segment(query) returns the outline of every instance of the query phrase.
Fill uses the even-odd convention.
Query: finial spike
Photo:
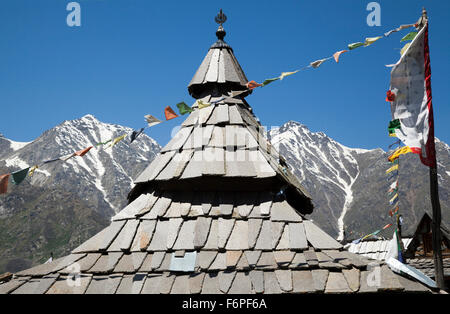
[[[220,9],[220,11],[216,17],[215,18],[215,22],[221,26],[222,26],[222,24],[226,22],[227,18],[227,17],[222,11],[222,9]]]

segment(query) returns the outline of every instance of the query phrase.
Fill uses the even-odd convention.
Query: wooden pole
[[[435,280],[438,288],[445,289],[442,254],[441,247],[442,240],[441,233],[441,211],[438,190],[437,161],[435,152],[433,154],[433,166],[429,167],[430,181],[430,194],[432,209],[432,240],[433,254],[435,273]],[[423,7],[422,15],[418,22],[418,28],[420,29],[429,23],[426,10]],[[433,142],[432,146],[434,151],[435,150],[435,146]],[[431,95],[431,85],[430,87],[430,97]],[[434,133],[432,139],[434,142]]]
[[[430,167],[430,191],[432,207],[432,242],[434,263],[435,273],[435,278],[437,285],[440,289],[445,289],[443,266],[442,254],[441,247],[442,240],[441,235],[441,211],[439,198],[438,191],[438,186],[437,167]]]

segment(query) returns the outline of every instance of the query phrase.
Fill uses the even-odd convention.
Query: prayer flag
[[[381,229],[384,230],[392,226],[392,224],[388,224]]]
[[[210,103],[205,103],[201,100],[197,100],[197,105],[199,109],[202,109],[207,107],[211,105]]]
[[[183,115],[188,114],[186,113],[190,113],[194,110],[188,106],[185,102],[181,102],[176,105],[178,108],[180,114]]]
[[[145,128],[141,128],[139,131],[133,130],[133,131],[130,137],[130,143],[131,143],[143,132]]]
[[[374,37],[366,38],[365,41],[364,46],[366,47],[372,44],[381,38],[383,37],[381,36],[377,36],[379,37]]]
[[[390,120],[388,128],[389,136],[393,136],[396,137],[396,133],[398,129],[399,131],[401,128],[400,120],[398,119],[396,119],[391,121]]]
[[[8,184],[9,180],[10,174],[5,174],[0,176],[0,194],[3,194],[7,193]]]
[[[343,51],[339,51],[335,53],[334,54],[333,56],[336,62],[336,63],[340,63],[339,62],[340,55],[346,52],[348,52],[348,50],[341,50]]]
[[[317,68],[328,59],[320,59],[322,60],[318,60],[311,63],[310,64],[313,68]]]
[[[397,200],[398,194],[399,193],[396,194],[391,198],[389,202],[391,205],[394,204],[395,200],[396,198]]]
[[[408,147],[409,151],[419,155],[422,163],[430,167],[435,167],[435,148],[434,127],[431,88],[431,73],[428,40],[428,25],[425,25],[410,44],[409,53],[403,54],[398,62],[392,70],[390,89],[397,91],[395,101],[391,102],[391,109],[392,119],[398,119],[402,128],[395,131],[396,136]]]
[[[398,187],[398,181],[396,181],[394,182],[390,185],[391,190],[392,189],[393,189],[397,187]]]
[[[146,115],[143,117],[145,117],[149,127],[151,127],[158,124],[162,122],[162,121],[158,119],[151,115]]]
[[[406,43],[408,44],[405,44],[403,48],[402,48],[400,52],[401,56],[403,56],[409,47],[410,47],[411,43]]]
[[[298,70],[291,72],[282,72],[279,78],[281,80],[282,80],[286,77],[294,74],[298,72]]]
[[[93,148],[93,146],[90,146],[86,148],[78,151],[74,153],[76,156],[80,156],[81,157],[85,155],[89,150]]]
[[[399,158],[399,156],[404,154],[411,153],[412,151],[410,147],[406,146],[398,149],[390,156],[389,155],[388,159],[391,163],[392,162]]]
[[[399,165],[397,164],[391,167],[387,170],[386,169],[386,174],[387,174],[395,170],[398,170],[399,169]]]
[[[278,77],[276,78],[266,79],[262,84],[263,87],[271,83],[280,79],[280,77]]]
[[[170,106],[167,106],[165,109],[164,114],[165,112],[165,117],[167,121],[178,117],[178,116],[173,110]]]
[[[229,95],[229,96],[233,98],[244,93],[248,92],[248,90],[243,90],[239,91],[231,91]]]
[[[30,168],[31,167],[27,167],[27,168],[11,173],[12,181],[13,184],[17,185],[21,183],[26,177]]]
[[[256,82],[253,80],[249,82],[248,82],[246,86],[251,90],[255,89],[256,87],[260,87],[263,85]]]
[[[112,147],[122,140],[126,137],[126,134],[124,134],[120,136],[115,138],[111,144],[110,147]]]
[[[365,44],[361,42],[357,42],[355,43],[349,44],[348,46],[349,50],[351,50],[355,49],[364,45]]]
[[[31,167],[29,171],[29,176],[32,177],[34,173],[34,172],[38,167],[38,165],[35,165]]]
[[[390,90],[387,91],[386,101],[389,102],[395,101],[396,96],[395,93]]]
[[[405,36],[401,39],[401,42],[405,41],[409,41],[414,39],[417,35],[419,33],[415,32],[411,32]]]

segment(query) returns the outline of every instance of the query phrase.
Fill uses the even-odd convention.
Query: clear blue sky
[[[283,71],[290,71],[345,48],[347,44],[382,34],[398,25],[416,22],[425,4],[429,14],[433,96],[437,137],[450,144],[449,74],[450,70],[450,1],[434,0],[381,0],[381,27],[369,27],[366,23],[368,0],[261,1],[211,1],[80,0],[82,27],[67,27],[66,22],[68,0],[8,0],[0,3],[0,132],[15,141],[31,141],[46,130],[66,120],[78,118],[89,113],[103,121],[137,128],[144,125],[143,115],[150,114],[163,118],[163,107],[185,100],[189,104],[194,103],[187,91],[187,86],[210,46],[216,39],[214,17],[221,7],[229,18],[224,25],[227,32],[226,40],[233,48],[236,56],[249,79],[259,81],[279,75]],[[343,55],[340,63],[328,62],[316,70],[309,70],[257,90],[247,99],[264,125],[277,126],[291,120],[299,121],[314,131],[322,131],[347,146],[365,148],[385,147],[393,141],[387,135],[387,125],[390,119],[389,105],[385,101],[385,93],[389,86],[390,72],[384,65],[394,63],[399,59],[400,40],[409,30],[379,41],[370,47],[358,49]],[[169,140],[172,128],[183,121],[179,118],[148,129],[147,133],[163,145]]]

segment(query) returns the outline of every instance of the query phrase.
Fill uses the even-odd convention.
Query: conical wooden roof
[[[112,219],[111,225],[76,248],[69,256],[17,273],[13,280],[0,285],[0,293],[161,293],[165,294],[278,293],[358,293],[384,291],[430,291],[420,284],[396,275],[383,262],[375,262],[379,267],[380,280],[376,286],[369,285],[367,279],[372,271],[369,260],[343,250],[340,244],[305,217],[312,209],[311,199],[265,136],[262,128],[244,98],[228,98],[204,109],[195,109],[182,124],[178,133],[136,180],[136,185],[129,195],[130,203]],[[202,88],[204,101],[210,102],[228,95],[217,91],[223,88],[208,82]]]

